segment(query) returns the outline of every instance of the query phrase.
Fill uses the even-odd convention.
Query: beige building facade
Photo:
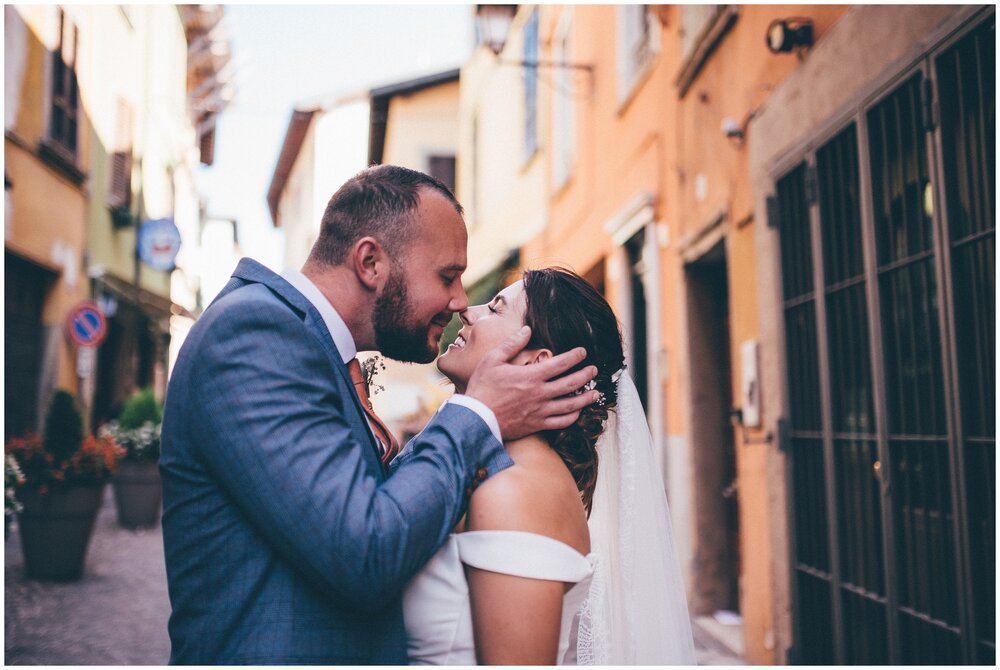
[[[154,218],[175,221],[187,253],[194,254],[202,218],[194,176],[198,162],[208,162],[203,137],[214,127],[198,107],[204,94],[218,94],[210,118],[220,112],[231,93],[220,93],[221,83],[196,91],[192,85],[191,28],[206,12],[187,15],[177,6],[6,5],[5,9],[5,176],[6,384],[19,392],[7,394],[7,436],[40,428],[42,415],[54,388],[65,388],[77,396],[88,428],[114,416],[130,392],[151,385],[161,394],[165,388],[171,317],[180,316],[192,321],[197,304],[180,305],[172,300],[171,268],[150,269],[141,262],[137,247],[139,225]],[[74,307],[90,301],[105,316],[105,338],[94,351],[71,340],[65,327]],[[187,276],[183,285],[197,284],[197,276]],[[215,61],[206,70],[217,71],[223,66]],[[204,42],[218,43],[217,33]]]

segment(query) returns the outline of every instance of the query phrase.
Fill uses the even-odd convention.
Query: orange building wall
[[[733,406],[740,406],[740,343],[760,338],[757,274],[776,270],[757,267],[753,231],[755,226],[767,223],[753,220],[753,195],[748,163],[749,149],[740,139],[727,138],[721,127],[728,116],[744,129],[775,87],[800,64],[796,54],[771,54],[763,43],[771,20],[791,16],[812,18],[817,42],[846,11],[846,6],[743,6],[739,18],[707,62],[680,103],[677,134],[679,195],[677,206],[680,235],[690,237],[722,215],[726,217],[730,312],[730,358],[733,363],[732,390]],[[776,631],[775,590],[787,591],[786,585],[774,583],[772,553],[781,549],[773,544],[768,483],[768,461],[775,443],[743,445],[744,428],[738,428],[735,435],[740,508],[741,600],[747,661],[756,664],[781,663],[788,631]],[[700,174],[707,186],[702,198],[697,197],[696,181]],[[760,431],[746,429],[746,438],[761,439]],[[760,367],[774,362],[759,360]]]
[[[745,130],[774,87],[800,65],[796,54],[771,54],[764,45],[767,27],[774,18],[804,16],[813,19],[816,41],[845,13],[846,6],[741,6],[739,16],[681,99],[676,82],[681,68],[681,8],[661,7],[660,53],[631,99],[618,105],[615,40],[616,10],[615,6],[575,6],[573,62],[593,65],[593,73],[576,73],[576,160],[569,182],[550,198],[550,225],[522,248],[522,258],[529,267],[562,262],[583,273],[602,259],[611,259],[618,253],[602,226],[637,193],[648,192],[655,196],[655,217],[661,228],[660,285],[661,343],[666,353],[667,375],[662,389],[665,432],[670,435],[688,435],[688,381],[693,373],[685,359],[686,345],[684,250],[722,217],[727,250],[730,311],[731,396],[734,405],[739,406],[740,343],[760,338],[757,274],[775,270],[757,267],[754,240],[754,196],[749,174],[748,147],[740,140],[728,138],[722,130],[723,119],[729,117]],[[775,444],[742,445],[742,429],[736,430],[735,439],[740,507],[741,603],[748,663],[771,664],[782,661],[788,630],[776,630],[775,590],[788,591],[775,583],[771,556],[787,542],[782,528],[776,543],[768,487],[768,463]],[[564,7],[541,7],[542,55],[548,54],[548,43]],[[550,134],[541,141],[551,146],[551,106],[541,105],[542,125]],[[607,265],[609,299],[617,299],[613,259]],[[749,430],[747,436],[759,440],[759,431]]]

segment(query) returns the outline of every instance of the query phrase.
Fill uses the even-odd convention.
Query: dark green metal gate
[[[775,213],[780,234],[789,415],[785,444],[790,454],[793,588],[795,639],[791,663],[833,663],[995,663],[995,13],[991,9],[970,28],[932,52],[887,89],[860,104],[852,118],[777,180]]]

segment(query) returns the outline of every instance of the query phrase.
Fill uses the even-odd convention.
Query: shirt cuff
[[[446,401],[454,403],[464,407],[476,413],[484,421],[498,441],[503,445],[503,440],[501,436],[499,425],[494,413],[482,402],[472,397],[461,394],[455,394]]]

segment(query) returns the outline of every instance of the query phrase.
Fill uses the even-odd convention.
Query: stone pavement
[[[17,531],[13,531],[5,544],[5,617],[4,664],[85,665],[160,665],[168,663],[170,647],[166,626],[170,611],[160,529],[129,531],[119,527],[111,487],[107,486],[87,555],[83,579],[76,582],[63,583],[29,580],[24,577],[22,552]]]
[[[88,551],[84,577],[77,582],[57,583],[25,579],[19,537],[15,527],[5,544],[5,608],[4,665],[163,665],[168,661],[170,646],[166,627],[170,609],[167,592],[160,527],[143,531],[130,531],[118,527],[112,492],[109,485]],[[695,639],[698,663],[704,665],[738,665],[744,662],[712,636],[695,625]]]

